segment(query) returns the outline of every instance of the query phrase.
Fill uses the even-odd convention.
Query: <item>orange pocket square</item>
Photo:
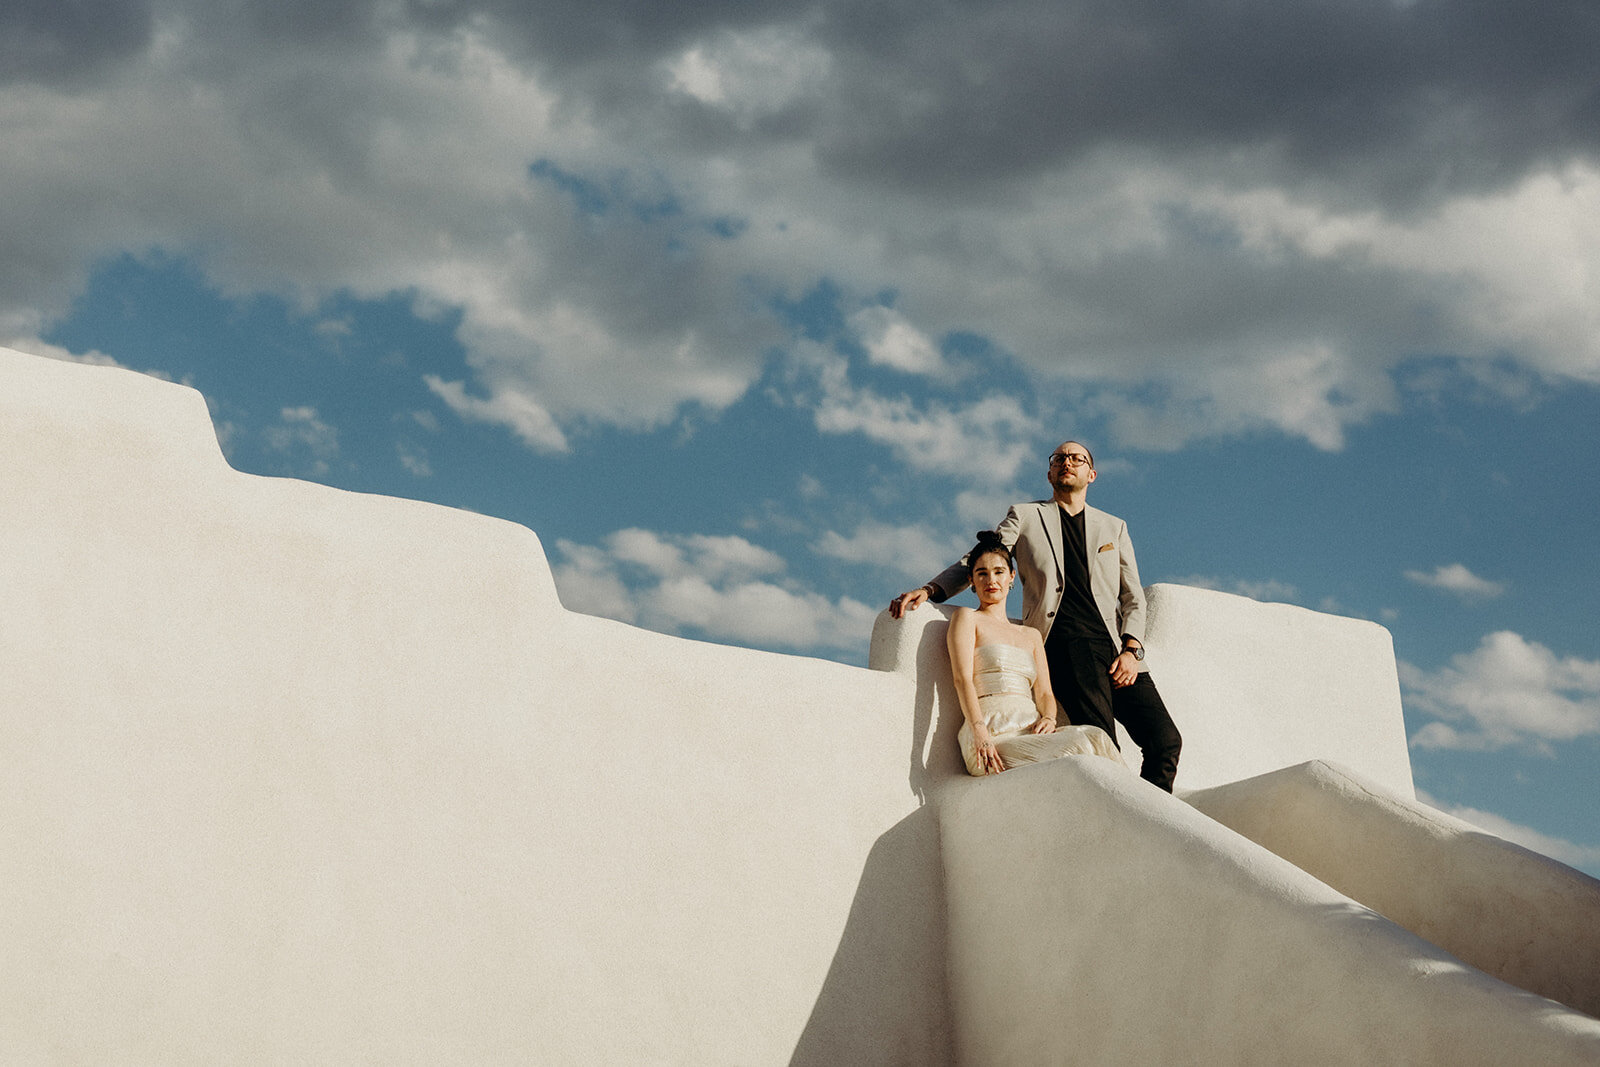
[[[1113,543],[1107,543],[1101,546],[1100,546],[1096,553],[1111,550],[1115,547]]]

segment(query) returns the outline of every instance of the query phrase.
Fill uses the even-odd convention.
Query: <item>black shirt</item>
[[[1050,632],[1050,637],[1093,638],[1110,639],[1103,619],[1095,603],[1090,584],[1085,528],[1085,510],[1072,515],[1057,503],[1062,535],[1064,582],[1061,601]]]

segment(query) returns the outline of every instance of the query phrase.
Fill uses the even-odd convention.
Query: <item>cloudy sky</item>
[[[871,619],[893,594],[930,576],[1011,501],[1044,494],[1044,456],[1068,435],[1092,444],[1101,471],[1091,499],[1130,521],[1146,582],[1178,581],[1380,621],[1394,634],[1418,785],[1434,804],[1600,874],[1600,577],[1591,534],[1600,521],[1600,9],[1588,0],[1341,0],[766,3],[762,0],[10,0],[0,13],[0,343],[65,358],[114,363],[189,383],[205,394],[234,466],[474,509],[526,524],[542,536],[567,606],[672,633],[863,663]]]

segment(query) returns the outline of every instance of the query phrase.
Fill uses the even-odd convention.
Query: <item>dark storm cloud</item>
[[[1070,162],[1101,146],[1215,155],[1241,148],[1263,150],[1280,165],[1279,180],[1322,180],[1394,201],[1501,185],[1540,165],[1595,151],[1600,142],[1600,81],[1593,72],[1600,49],[1600,6],[1586,0],[1526,4],[1507,0],[1297,0],[1088,0],[1084,2],[833,3],[809,8],[728,0],[672,4],[633,1],[521,4],[504,0],[413,1],[411,17],[438,30],[489,19],[526,60],[584,87],[597,105],[661,117],[641,100],[660,92],[650,64],[716,31],[782,22],[805,26],[833,55],[835,77],[825,105],[741,133],[810,139],[837,174],[912,188],[961,189],[1023,178]],[[701,123],[687,130],[702,138],[712,133]]]
[[[1600,6],[1586,2],[1526,4],[1496,0],[1399,4],[1386,0],[1233,3],[1120,0],[1069,4],[946,4],[886,18],[874,7],[839,6],[827,30],[844,57],[850,107],[824,136],[822,152],[838,167],[889,181],[938,184],[1020,176],[1060,164],[1103,144],[1220,155],[1240,146],[1272,149],[1291,175],[1348,180],[1390,197],[1499,184],[1552,159],[1594,151],[1600,138],[1600,85],[1593,58],[1600,53]]]
[[[695,145],[765,138],[808,142],[835,177],[947,195],[976,195],[1068,165],[1103,147],[1215,159],[1248,149],[1255,172],[1278,182],[1312,182],[1401,206],[1437,195],[1502,187],[1531,170],[1600,149],[1600,6],[1588,0],[1551,0],[1532,5],[1509,0],[1080,0],[1076,2],[826,2],[806,7],[775,0],[524,2],[520,0],[409,0],[402,8],[369,0],[243,0],[178,6],[205,37],[264,47],[375,45],[401,21],[432,35],[486,26],[495,45],[613,123],[659,130],[665,122]],[[798,26],[832,56],[832,78],[819,97],[738,127],[683,100],[664,101],[659,64],[724,31],[747,31],[775,24]],[[141,2],[14,0],[0,8],[0,67],[11,76],[69,76],[143,47],[150,35],[150,7]]]
[[[92,75],[108,64],[144,50],[151,36],[153,21],[149,3],[124,0],[7,0],[0,4],[0,84],[22,80],[35,80],[53,84],[66,83]]]
[[[569,69],[589,64],[614,65],[624,70],[639,60],[655,59],[701,34],[719,28],[740,28],[793,19],[806,9],[783,0],[710,0],[664,3],[653,0],[595,0],[588,2],[527,3],[522,0],[410,0],[406,9],[419,24],[438,29],[452,29],[480,19],[490,20],[503,30],[496,38],[502,45],[555,69]]]

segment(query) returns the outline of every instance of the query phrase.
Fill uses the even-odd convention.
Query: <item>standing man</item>
[[[1044,637],[1051,684],[1071,724],[1100,726],[1116,741],[1115,721],[1120,721],[1143,754],[1141,777],[1171,793],[1181,748],[1180,735],[1144,665],[1145,600],[1125,522],[1086,504],[1087,488],[1097,477],[1091,452],[1078,441],[1066,441],[1051,454],[1047,475],[1053,499],[1013,505],[996,530],[1015,554],[1018,575],[1024,584],[1023,623],[1037,628]],[[899,595],[889,604],[892,617],[899,618],[928,599],[939,604],[968,586],[965,561],[952,565],[924,586]]]

